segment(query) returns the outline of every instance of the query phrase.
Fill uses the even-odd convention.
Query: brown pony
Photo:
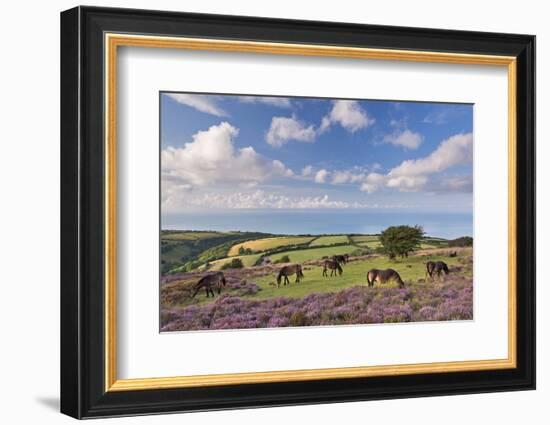
[[[279,271],[277,278],[277,286],[279,287],[281,282],[281,278],[284,277],[284,282],[283,280],[284,285],[290,284],[288,276],[296,274],[296,278],[295,283],[301,282],[300,281],[303,276],[301,265],[297,264],[291,264],[282,267]]]
[[[226,281],[223,272],[216,272],[214,273],[210,273],[203,277],[193,286],[194,292],[191,298],[194,298],[200,289],[204,288],[206,292],[206,297],[210,297],[210,293],[213,298],[215,296],[213,288],[217,288],[218,295],[221,293],[222,285],[226,287]]]
[[[341,266],[340,266],[339,262],[333,259],[334,260],[325,260],[323,264],[323,271],[322,275],[328,278],[327,269],[331,270],[330,276],[332,277],[332,276],[337,274],[342,275],[343,271]]]
[[[398,283],[400,288],[403,288],[405,285],[398,272],[393,269],[387,269],[383,270],[375,269],[371,269],[367,274],[367,278],[368,286],[370,287],[374,286],[375,281],[379,281],[380,284],[385,283],[390,280],[394,280]]]
[[[347,254],[343,255],[334,255],[332,256],[332,260],[334,260],[341,264],[346,264],[349,260],[349,255]]]
[[[446,263],[442,261],[432,262],[434,261],[428,261],[426,264],[426,271],[425,278],[427,279],[428,274],[433,280],[433,274],[436,273],[439,279],[441,277],[441,273],[444,272],[446,275],[449,274],[449,269]]]

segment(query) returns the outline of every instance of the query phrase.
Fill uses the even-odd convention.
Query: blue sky
[[[161,110],[161,147],[162,213],[166,214],[231,209],[382,209],[460,213],[472,211],[473,105],[456,104],[358,100],[209,95],[165,92],[160,94]]]

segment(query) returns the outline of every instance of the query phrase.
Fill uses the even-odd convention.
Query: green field
[[[249,299],[265,299],[281,296],[295,298],[300,298],[312,293],[336,292],[340,290],[358,285],[367,285],[366,274],[372,268],[384,269],[393,268],[399,273],[406,285],[413,283],[417,284],[418,280],[424,278],[426,273],[425,262],[429,259],[443,259],[450,267],[463,264],[460,261],[461,256],[452,258],[434,255],[435,256],[413,256],[400,260],[390,260],[384,256],[379,256],[366,260],[353,261],[343,266],[343,274],[339,276],[327,277],[322,276],[323,267],[315,265],[305,265],[303,270],[304,278],[298,283],[294,282],[296,276],[289,276],[291,282],[289,285],[277,287],[276,278],[278,268],[274,268],[269,275],[246,278],[257,284],[261,289],[257,294],[243,296]],[[214,301],[206,298],[204,294],[200,293],[194,302],[205,303]],[[471,269],[461,274],[471,277]],[[383,286],[397,286],[396,282],[391,282]],[[471,256],[471,251],[462,254],[462,256]],[[242,269],[243,277],[246,277],[246,270]]]
[[[302,263],[311,260],[318,260],[325,256],[331,257],[329,256],[340,254],[349,254],[359,249],[353,245],[344,245],[342,246],[334,246],[287,251],[275,254],[270,256],[271,260],[275,261],[286,255],[290,256],[290,261],[294,263]]]
[[[322,236],[315,239],[308,245],[312,247],[317,246],[325,246],[339,244],[349,243],[349,239],[347,235],[330,235],[326,236]]]
[[[218,237],[221,237],[232,233],[228,232],[226,233],[206,231],[163,231],[161,234],[161,239],[169,241],[193,241]]]
[[[431,237],[426,237],[421,244],[421,248],[423,249],[436,248],[443,248],[448,247],[449,244],[447,240],[439,238]]]
[[[377,235],[353,235],[355,236],[351,236],[351,240],[355,243],[372,242],[379,242],[379,236]]]
[[[242,246],[243,249],[250,249],[255,252],[260,252],[277,248],[286,246],[306,244],[313,240],[313,236],[287,236],[283,237],[275,237],[259,239],[244,242],[233,245],[227,254],[230,256],[235,256],[239,254],[239,250]]]
[[[380,246],[381,246],[378,235],[362,235],[358,236],[351,236],[351,238],[352,242],[361,247],[368,247],[374,249]]]
[[[228,258],[217,260],[210,262],[210,270],[220,270],[223,265],[230,262],[234,259],[240,259],[245,267],[252,267],[255,263],[261,256],[263,254],[250,254],[252,255],[235,256]]]

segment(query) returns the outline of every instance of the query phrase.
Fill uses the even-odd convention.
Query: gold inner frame
[[[122,391],[262,383],[381,376],[491,370],[515,368],[517,363],[516,352],[516,254],[517,250],[516,209],[516,58],[511,56],[500,56],[435,52],[295,44],[133,35],[105,33],[105,189],[105,376],[105,391]],[[116,195],[117,181],[116,177],[117,69],[117,49],[122,46],[218,51],[290,55],[316,56],[399,61],[502,66],[507,68],[508,76],[508,358],[501,359],[353,367],[241,373],[126,379],[117,379],[116,270],[117,260]]]

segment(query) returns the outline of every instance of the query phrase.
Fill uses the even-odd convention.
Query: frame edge
[[[82,332],[80,328],[80,277],[79,266],[80,262],[79,219],[80,210],[79,189],[79,177],[80,173],[79,160],[80,128],[80,72],[81,68],[80,57],[80,8],[76,7],[60,13],[60,46],[61,50],[60,67],[61,71],[60,92],[60,156],[61,224],[60,228],[61,250],[61,275],[60,300],[61,304],[60,323],[61,336],[60,341],[60,412],[75,418],[82,418],[82,380],[80,375],[82,351],[80,340]]]

